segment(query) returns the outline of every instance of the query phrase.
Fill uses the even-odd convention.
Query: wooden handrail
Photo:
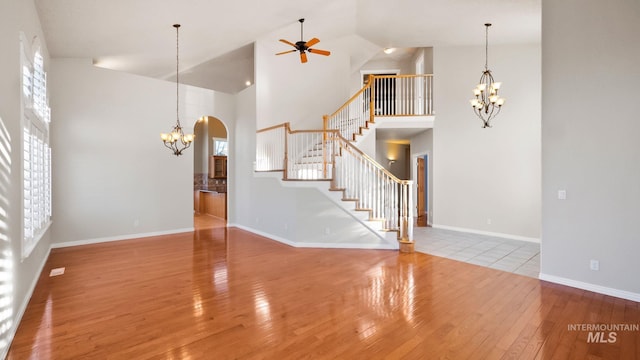
[[[406,184],[413,183],[409,180],[402,180],[398,178],[371,157],[358,148],[352,144],[340,134],[338,130],[329,129],[327,130],[291,130],[289,127],[289,122],[281,124],[258,130],[257,133],[263,132],[271,130],[282,127],[286,128],[288,134],[303,133],[319,133],[332,134],[348,147],[370,162],[378,169],[384,173],[388,176],[395,182],[402,184]]]
[[[432,74],[402,74],[400,75],[373,75],[370,77],[375,78],[402,78],[421,77],[431,77],[434,75]]]
[[[256,133],[259,133],[264,132],[282,127],[284,127],[287,129],[291,128],[290,127],[290,123],[288,122],[284,122],[286,123],[283,123],[269,127],[261,129],[256,131]]]
[[[341,135],[338,132],[337,136],[346,146],[353,150],[361,156],[367,160],[378,169],[390,177],[393,181],[402,184],[412,183],[408,180],[402,180],[398,178],[372,158],[363,152],[358,148],[352,144]]]
[[[339,108],[333,113],[330,115],[324,115],[329,118],[333,117],[341,111],[345,109],[348,105],[361,95],[367,88],[370,88],[372,82],[370,81],[364,86],[354,95],[346,102]]]

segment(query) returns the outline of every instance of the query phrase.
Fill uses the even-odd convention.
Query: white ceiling
[[[297,26],[297,19],[305,17],[305,38],[317,37],[323,40],[335,40],[355,34],[383,48],[388,47],[408,48],[413,47],[479,45],[484,44],[484,22],[491,22],[490,44],[513,43],[532,43],[540,41],[541,0],[284,0],[259,1],[255,0],[218,1],[212,0],[112,0],[108,1],[88,0],[35,0],[51,57],[71,57],[92,58],[96,65],[108,68],[156,78],[171,79],[175,72],[175,30],[172,25],[180,22],[180,82],[232,93],[243,88],[246,81],[253,78],[253,41],[274,31]],[[339,49],[351,52],[358,53],[358,47]],[[296,31],[289,39],[296,41],[300,33]]]

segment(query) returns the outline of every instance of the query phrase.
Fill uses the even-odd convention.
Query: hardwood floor
[[[572,324],[640,324],[640,303],[629,301],[544,282],[536,279],[420,253],[400,254],[396,251],[308,249],[293,248],[235,228],[226,228],[222,221],[212,225],[203,218],[196,218],[196,232],[53,250],[9,351],[8,359],[426,359],[437,358],[460,359],[640,359],[640,331],[618,331],[614,343],[588,343],[589,331],[569,329]],[[49,270],[66,266],[65,275],[49,278]]]

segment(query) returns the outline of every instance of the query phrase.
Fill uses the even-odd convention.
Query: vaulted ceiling
[[[490,35],[491,44],[512,43],[535,43],[540,41],[540,25],[541,9],[540,0],[394,0],[272,0],[268,1],[248,0],[221,1],[209,0],[111,0],[107,1],[87,0],[35,0],[51,57],[91,58],[97,66],[152,77],[168,79],[175,74],[175,34],[174,23],[180,23],[180,58],[181,82],[212,89],[233,93],[243,88],[246,80],[253,77],[253,41],[270,33],[285,28],[297,29],[297,19],[305,17],[305,35],[310,34],[323,40],[334,40],[355,35],[381,47],[427,47],[477,45],[484,44],[484,22],[494,23]],[[357,57],[358,46],[332,50],[349,52],[352,57]],[[295,40],[299,32],[294,32],[290,38]]]

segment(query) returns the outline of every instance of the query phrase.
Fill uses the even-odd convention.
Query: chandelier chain
[[[488,70],[488,30],[490,25],[491,27],[491,24],[485,24],[486,28],[485,39],[485,70]]]
[[[173,25],[176,29],[176,117],[178,126],[180,126],[179,113],[179,29],[180,25],[178,24]]]

